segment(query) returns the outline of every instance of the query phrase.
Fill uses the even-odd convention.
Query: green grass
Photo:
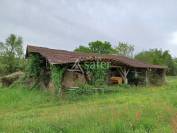
[[[134,87],[125,89],[121,88],[120,91],[114,93],[108,94],[98,94],[87,96],[82,96],[79,98],[72,98],[68,99],[67,97],[60,99],[54,96],[42,91],[36,90],[31,90],[25,89],[21,87],[15,88],[0,88],[0,133],[70,133],[168,133],[177,132],[177,77],[168,77],[168,81],[166,85],[159,87]]]

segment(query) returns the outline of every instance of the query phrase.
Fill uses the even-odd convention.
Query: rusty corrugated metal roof
[[[121,63],[131,67],[138,68],[152,68],[165,69],[168,67],[164,66],[148,64],[145,63],[137,60],[122,56],[114,55],[104,55],[89,53],[80,53],[68,51],[62,50],[51,49],[49,48],[39,47],[28,45],[27,48],[26,53],[26,57],[28,57],[29,53],[38,53],[42,56],[46,58],[50,64],[64,64],[73,63],[78,59],[81,61],[98,60],[98,59],[108,61]]]

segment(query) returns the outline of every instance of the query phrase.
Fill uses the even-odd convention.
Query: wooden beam
[[[145,71],[145,81],[146,87],[149,83],[148,70],[147,68]]]
[[[166,82],[166,69],[162,70],[162,79],[163,83]]]

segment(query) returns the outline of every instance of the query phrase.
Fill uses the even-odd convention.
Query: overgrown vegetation
[[[106,83],[106,75],[108,71],[110,66],[109,67],[109,63],[97,61],[97,62],[84,63],[84,65],[83,66],[88,75],[90,75],[90,83],[93,85],[97,85],[95,86],[99,85],[98,86],[102,85]]]
[[[167,51],[163,51],[160,49],[150,49],[149,51],[145,51],[141,52],[135,56],[135,58],[144,62],[154,64],[168,66],[168,69],[167,74],[169,75],[173,75],[173,76],[177,75],[177,63],[175,59],[173,59],[169,52],[170,51],[165,50]]]
[[[87,96],[97,94],[107,94],[111,93],[118,92],[122,89],[127,89],[136,88],[135,86],[131,86],[126,84],[117,85],[107,86],[109,85],[95,86],[87,84],[82,84],[78,87],[80,88],[74,89],[69,89],[65,90],[66,97],[70,99],[71,98],[75,100],[80,99],[80,97],[83,97],[87,95]]]
[[[64,72],[64,68],[58,65],[52,65],[51,68],[51,79],[53,83],[56,90],[56,94],[59,95],[61,95],[62,84],[62,80]]]
[[[159,87],[150,87],[146,88],[137,87],[129,89],[122,88],[117,92],[109,94],[98,94],[86,96],[78,97],[78,99],[73,101],[72,97],[69,101],[67,98],[58,100],[58,98],[42,91],[36,90],[30,90],[22,87],[7,89],[9,88],[0,88],[0,132],[15,133],[27,132],[40,133],[56,133],[60,132],[67,133],[168,133],[177,132],[177,115],[176,117],[177,109],[177,103],[176,99],[177,95],[177,78],[173,77],[169,77],[166,85]]]
[[[41,69],[41,65],[40,56],[37,54],[31,54],[28,58],[28,62],[26,67],[26,71],[27,77],[30,77],[31,79],[31,77],[36,79],[40,77]]]
[[[29,54],[28,60],[26,66],[26,78],[25,78],[27,82],[30,82],[29,86],[33,87],[31,88],[36,88],[37,85],[39,87],[37,88],[45,89],[47,87],[50,80],[50,76],[49,69],[47,65],[45,60],[38,54],[31,54],[30,56]]]

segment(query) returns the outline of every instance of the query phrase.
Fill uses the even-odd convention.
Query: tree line
[[[85,46],[81,45],[73,51],[78,52],[91,53],[106,54],[115,54],[125,56],[132,58],[133,58],[134,54],[134,45],[126,44],[128,43],[119,42],[119,44],[113,48],[110,42],[104,41],[105,42],[101,41],[93,41],[95,42],[91,42],[87,45],[89,46]]]
[[[167,75],[177,75],[177,58],[173,58],[169,51],[168,50],[156,49],[152,49],[145,51],[143,51],[135,55],[134,54],[135,49],[134,45],[131,45],[127,43],[121,42],[118,43],[117,46],[113,47],[110,42],[104,41],[93,41],[88,44],[88,45],[89,46],[81,45],[74,50],[76,52],[90,53],[107,54],[111,54],[129,57],[129,58],[133,58],[144,62],[159,65],[164,65],[168,67]],[[23,45],[23,41],[22,37],[16,36],[15,34],[11,34],[5,41],[6,42],[0,42],[0,76],[6,75],[17,71],[25,71],[26,61],[25,61]]]

